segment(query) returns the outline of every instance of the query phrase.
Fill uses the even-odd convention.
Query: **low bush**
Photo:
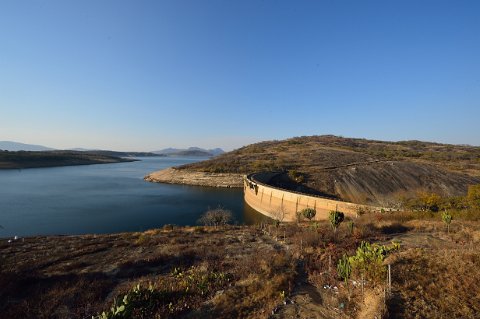
[[[215,209],[211,209],[204,213],[198,221],[201,224],[208,226],[213,226],[216,228],[219,226],[224,226],[228,224],[233,221],[233,216],[231,211],[223,208],[222,207],[218,207]]]

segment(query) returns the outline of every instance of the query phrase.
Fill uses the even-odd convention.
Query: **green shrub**
[[[442,211],[442,221],[446,224],[447,228],[447,232],[449,233],[449,227],[451,222],[453,218],[452,217],[448,212],[446,209],[443,213]]]
[[[316,210],[312,208],[306,208],[302,210],[301,213],[304,217],[311,221],[315,216],[316,214]]]
[[[385,278],[386,268],[383,264],[385,257],[391,252],[400,248],[400,244],[392,241],[392,245],[388,246],[375,244],[371,244],[367,242],[362,241],[360,245],[357,249],[355,255],[347,258],[353,272],[355,272],[360,275],[365,279],[372,282],[374,284],[381,282]],[[344,259],[341,263],[345,263]]]
[[[173,317],[177,317],[181,313],[193,306],[188,303],[188,297],[198,295],[204,298],[229,284],[233,278],[231,274],[220,272],[205,271],[198,268],[193,267],[184,271],[179,268],[174,268],[171,273],[170,282],[155,286],[151,284],[147,287],[143,287],[139,284],[135,285],[131,290],[115,299],[110,309],[92,317],[92,319],[145,318],[156,318],[165,313],[169,314]]]

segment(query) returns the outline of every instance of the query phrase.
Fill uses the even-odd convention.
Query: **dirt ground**
[[[342,224],[335,236],[327,223],[305,223],[301,225],[264,225],[220,228],[206,227],[170,227],[138,233],[128,233],[105,235],[61,236],[22,238],[8,243],[5,239],[0,241],[0,318],[88,318],[109,309],[115,299],[121,297],[136,285],[151,286],[168,299],[156,299],[147,316],[143,313],[133,318],[399,318],[477,318],[480,311],[480,285],[477,281],[480,276],[480,222],[453,221],[449,234],[439,220],[412,220],[402,223],[386,219],[375,222],[368,216],[358,220],[353,234]],[[351,255],[362,240],[388,245],[393,239],[401,244],[400,250],[391,254],[385,261],[392,269],[391,293],[385,292],[386,284],[374,285],[366,281],[363,291],[359,279],[352,276],[347,285],[336,274],[336,262],[345,253]],[[186,282],[186,278],[225,278],[219,281]]]
[[[273,306],[280,301],[280,291],[288,293],[289,283],[293,281],[294,271],[290,269],[291,260],[271,238],[254,227],[231,227],[224,229],[189,227],[147,231],[143,233],[125,233],[108,235],[60,236],[21,238],[10,243],[2,239],[0,246],[1,265],[0,274],[0,318],[88,318],[109,308],[115,297],[120,296],[138,283],[146,285],[152,283],[159,286],[168,284],[185,290],[192,289],[187,294],[174,290],[185,305],[173,305],[165,314],[160,301],[155,314],[164,317],[181,317],[189,315],[193,309],[201,309],[209,302],[215,304],[215,298],[222,297],[228,305],[233,295],[242,296],[250,291],[262,291],[262,294],[249,293],[256,298],[249,302],[225,309],[221,307],[208,311],[197,313],[197,317],[206,318],[216,314],[222,317],[265,318]],[[187,283],[177,280],[179,272],[192,277],[203,278],[220,275],[227,279],[219,283],[215,281],[201,281],[202,287],[196,282]],[[177,277],[171,275],[175,270]]]
[[[401,250],[385,260],[392,266],[392,286],[390,295],[385,287],[366,288],[362,295],[360,286],[351,285],[351,300],[345,297],[347,289],[343,283],[337,281],[337,290],[313,284],[308,275],[300,271],[296,279],[296,285],[289,299],[277,309],[274,318],[298,318],[302,319],[315,318],[479,318],[480,310],[480,285],[477,281],[480,276],[480,250],[477,246],[480,242],[480,224],[476,222],[463,222],[459,221],[452,225],[450,234],[447,234],[444,224],[437,221],[414,221],[405,222],[402,227],[387,221],[377,225],[379,229],[390,230],[395,229],[401,231],[387,234],[377,242],[385,245],[395,240],[401,244]]]

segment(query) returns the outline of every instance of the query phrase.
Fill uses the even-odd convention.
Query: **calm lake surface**
[[[57,234],[110,233],[112,232],[139,231],[160,227],[165,224],[188,225],[195,225],[198,219],[209,207],[213,208],[219,205],[232,211],[236,222],[250,224],[262,220],[262,215],[256,212],[243,202],[243,189],[225,189],[152,183],[142,180],[145,175],[156,170],[202,160],[189,158],[150,157],[142,158],[138,162],[14,170],[0,170],[0,237]]]

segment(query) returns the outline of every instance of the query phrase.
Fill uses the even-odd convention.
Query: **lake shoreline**
[[[38,165],[16,165],[18,166],[12,165],[8,165],[0,166],[0,170],[15,170],[24,169],[47,168],[64,167],[75,166],[83,166],[92,165],[111,164],[124,163],[140,161],[141,160],[135,159],[124,159],[126,160],[117,161],[113,161],[109,162],[105,161],[100,162],[78,163],[67,163],[63,164],[57,163],[46,164],[44,165],[43,163]]]
[[[168,168],[158,171],[152,172],[144,177],[145,181],[157,183],[176,184],[198,186],[202,186],[222,188],[239,188],[243,187],[243,174],[221,173],[212,173],[172,168]]]

